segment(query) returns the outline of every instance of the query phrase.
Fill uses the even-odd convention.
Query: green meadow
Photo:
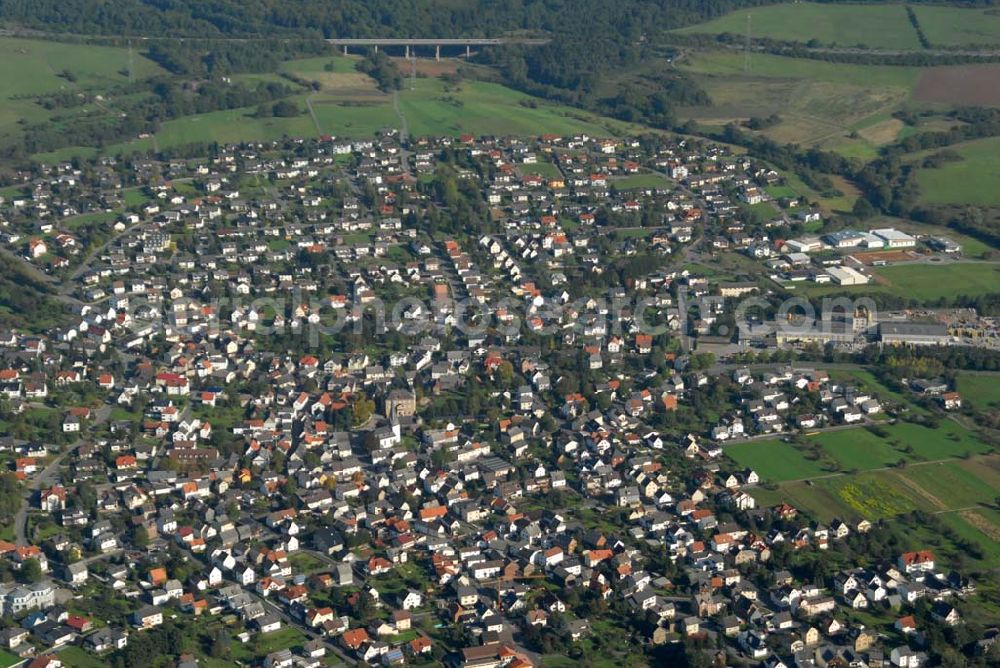
[[[1000,206],[1000,141],[1000,137],[991,137],[948,147],[963,159],[955,162],[947,162],[936,168],[919,168],[916,173],[921,199],[930,204],[963,204],[985,206]]]
[[[298,116],[284,118],[258,117],[251,107],[197,114],[163,122],[155,136],[108,147],[104,152],[112,154],[167,148],[192,143],[228,143],[277,140],[287,136],[308,136],[330,135],[343,138],[366,138],[383,129],[401,127],[401,120],[393,105],[392,96],[377,91],[368,77],[352,71],[342,71],[350,60],[339,58],[333,72],[327,72],[323,63],[330,62],[330,58],[285,63],[299,73],[310,72],[324,83],[321,91],[289,97],[302,111]],[[455,86],[437,79],[420,78],[399,92],[399,111],[405,118],[412,135],[535,135],[550,133],[566,135],[585,133],[595,136],[615,136],[634,130],[634,126],[575,109],[548,103],[495,83],[466,80]],[[96,154],[95,149],[75,147],[35,156],[39,161],[65,160],[75,155],[92,156]]]
[[[1000,462],[994,456],[943,463],[916,464],[911,466],[781,484],[777,489],[757,488],[751,492],[760,505],[769,506],[786,502],[822,522],[829,522],[836,518],[855,521],[861,519],[882,520],[917,510],[932,513],[946,526],[954,530],[959,536],[976,544],[982,552],[981,565],[991,568],[1000,565],[1000,514],[990,506],[995,496],[995,471]]]
[[[933,46],[950,46],[995,45],[1000,44],[1000,16],[995,11],[974,8],[968,9],[960,9],[952,7],[912,4],[913,9],[924,32]]]
[[[807,459],[799,448],[780,440],[758,440],[726,446],[724,452],[740,466],[751,468],[764,480],[775,482],[789,480],[795,480],[826,475],[831,472],[821,461]]]
[[[711,21],[682,29],[677,32],[717,34],[726,33],[744,35],[747,30],[747,15],[751,16],[750,25],[754,37],[806,42],[814,40],[827,45],[851,46],[860,45],[876,48],[895,49],[920,49],[920,43],[902,4],[860,5],[795,2],[736,11]]]
[[[53,116],[31,97],[61,92],[100,92],[128,82],[129,57],[127,49],[120,48],[4,37],[0,39],[0,100],[0,138],[19,134],[19,121],[26,118],[37,122]],[[140,79],[164,72],[156,64],[135,52],[132,58],[133,78]],[[83,113],[101,116],[113,111],[95,104],[89,104],[73,109],[74,113]]]
[[[996,411],[1000,410],[1000,373],[991,374],[987,373],[978,374],[960,373],[957,376],[957,389],[965,403],[971,404],[975,409]]]
[[[725,451],[738,465],[753,468],[765,481],[782,482],[827,476],[838,471],[863,471],[890,467],[901,461],[913,463],[956,458],[989,452],[991,448],[962,426],[952,421],[944,421],[934,429],[906,422],[880,426],[884,436],[864,427],[822,432],[806,437],[802,445],[787,443],[779,439],[758,440],[726,446]],[[812,454],[813,446],[818,446],[820,458]]]
[[[453,89],[438,79],[417,79],[413,90],[407,85],[400,93],[400,108],[409,125],[410,133],[417,135],[458,135],[462,133],[535,136],[546,133],[566,135],[580,133],[602,136],[620,134],[623,124],[572,109],[546,103],[498,84],[478,81],[465,81]]]
[[[892,117],[891,112],[908,103],[921,75],[920,68],[846,64],[758,53],[751,55],[749,70],[745,69],[744,55],[726,50],[700,50],[687,53],[677,66],[694,77],[712,99],[712,105],[683,108],[682,115],[707,125],[717,125],[753,117],[779,116],[779,122],[761,131],[776,141],[820,146],[847,156],[868,159],[876,157],[878,147],[898,139],[906,128],[902,122]]]
[[[717,76],[740,76],[749,75],[754,77],[775,78],[806,79],[836,83],[909,89],[916,85],[920,75],[920,68],[877,65],[861,65],[782,56],[756,52],[751,56],[749,73],[745,69],[745,54],[729,51],[699,51],[693,53],[679,64],[679,68],[692,73]]]

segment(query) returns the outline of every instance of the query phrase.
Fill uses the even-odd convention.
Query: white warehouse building
[[[871,229],[871,234],[875,235],[883,241],[886,248],[896,249],[903,248],[911,248],[916,246],[916,240],[913,236],[892,228]]]

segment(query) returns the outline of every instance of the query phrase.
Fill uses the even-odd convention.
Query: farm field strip
[[[99,92],[128,82],[127,68],[129,62],[127,50],[121,48],[2,37],[0,41],[0,89],[4,104],[0,106],[0,136],[13,137],[21,133],[19,122],[25,118],[36,122],[48,119],[60,110],[50,111],[37,104],[31,97],[62,92]],[[133,76],[140,79],[163,73],[161,67],[144,57],[135,54],[132,61]],[[106,108],[90,104],[69,110],[74,114],[85,114],[103,115],[108,113]]]
[[[816,40],[824,44],[847,46],[862,45],[875,48],[915,50],[920,48],[920,41],[901,4],[859,5],[840,5],[803,2],[759,7],[750,11],[753,36],[784,40],[810,41]],[[738,10],[711,21],[681,29],[678,33],[745,34],[748,10]]]
[[[993,500],[995,489],[971,473],[961,470],[957,461],[910,466],[903,469],[890,469],[821,477],[804,481],[793,481],[781,484],[777,490],[761,488],[751,492],[764,504],[787,502],[826,521],[835,517],[879,519],[918,509],[939,514],[977,510]],[[991,455],[986,457],[1000,464],[1000,456]],[[956,489],[955,484],[967,484],[968,488]]]

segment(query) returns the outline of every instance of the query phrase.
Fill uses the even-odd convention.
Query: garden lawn
[[[257,636],[251,643],[259,655],[265,655],[281,649],[291,649],[300,646],[305,643],[307,639],[301,631],[294,627],[286,626],[278,630]]]
[[[80,647],[69,647],[57,653],[57,656],[65,668],[101,668],[107,665],[104,661],[87,652]],[[2,662],[2,657],[0,657],[0,666],[8,666],[12,664]]]
[[[538,162],[534,164],[522,164],[518,166],[522,173],[532,175],[539,175],[547,179],[556,179],[562,176],[557,166],[548,162]]]

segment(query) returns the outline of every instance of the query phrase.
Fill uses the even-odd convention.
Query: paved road
[[[17,545],[29,545],[26,534],[27,515],[32,495],[44,487],[52,485],[56,480],[62,463],[65,458],[73,453],[88,440],[84,438],[80,438],[68,446],[47,465],[44,469],[28,482],[26,486],[26,494],[14,519],[15,533],[15,540]],[[94,419],[92,424],[96,426],[103,423],[109,418],[111,411],[111,406],[106,404],[96,410]]]

